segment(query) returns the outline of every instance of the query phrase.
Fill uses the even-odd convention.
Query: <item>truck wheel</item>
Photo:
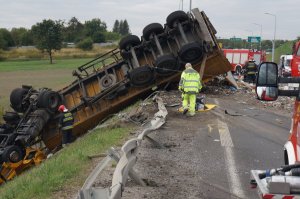
[[[171,74],[177,71],[173,71],[178,69],[178,66],[176,58],[172,55],[163,55],[159,57],[155,60],[156,71],[159,75],[166,76]]]
[[[3,116],[4,121],[8,123],[14,123],[20,120],[20,117],[17,112],[5,112],[5,114]]]
[[[186,44],[182,47],[181,47],[178,53],[179,56],[183,62],[190,63],[195,63],[199,61],[203,58],[204,52],[203,53],[203,48],[198,42],[195,42]]]
[[[132,47],[139,45],[141,42],[138,36],[134,35],[129,35],[121,39],[120,44],[119,42],[119,46],[120,50],[124,50],[129,51],[131,46]]]
[[[39,108],[43,108],[48,109],[53,112],[57,111],[58,106],[61,105],[62,101],[60,96],[58,92],[47,90],[43,92],[39,95],[37,102],[37,107]]]
[[[120,51],[120,53],[121,57],[125,60],[132,58],[131,52],[129,51],[125,51],[124,49]]]
[[[174,12],[173,12],[170,14],[168,16],[166,20],[167,24],[170,28],[173,28],[175,24],[179,22],[183,22],[187,20],[188,20],[188,15],[183,11],[179,10]]]
[[[22,103],[25,96],[27,95],[29,90],[27,89],[21,88],[17,88],[13,90],[10,95],[10,102],[12,107],[16,112],[20,112],[22,113],[26,111],[28,107],[23,103]]]
[[[3,152],[2,155],[2,161],[7,162],[16,163],[20,161],[24,158],[25,154],[23,150],[22,151],[21,147],[15,145],[11,145],[11,146],[6,147]]]
[[[105,89],[110,87],[114,85],[117,81],[117,79],[115,75],[113,74],[109,74],[105,75],[105,76],[101,78],[99,83],[101,86],[101,87]]]
[[[130,81],[131,84],[136,87],[140,87],[147,86],[152,84],[154,80],[154,72],[152,68],[150,66],[146,65],[144,66],[143,66],[136,68],[132,70],[128,73]]]
[[[156,34],[160,34],[164,32],[164,29],[162,25],[158,23],[152,23],[148,25],[143,29],[143,36],[146,41],[148,41],[150,36],[151,36],[152,33]]]

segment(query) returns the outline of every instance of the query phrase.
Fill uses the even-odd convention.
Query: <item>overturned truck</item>
[[[61,135],[58,125],[59,114],[57,110],[58,106],[63,103],[73,114],[75,121],[73,131],[74,136],[80,136],[95,126],[108,115],[116,112],[156,89],[166,86],[173,81],[177,81],[185,63],[190,62],[199,71],[203,81],[220,74],[230,71],[231,67],[218,45],[215,35],[216,31],[203,11],[201,12],[197,9],[193,9],[191,13],[186,13],[182,11],[175,11],[166,18],[166,24],[153,23],[146,26],[143,30],[143,35],[140,40],[139,36],[131,35],[123,38],[119,44],[119,49],[115,49],[79,67],[72,73],[76,80],[68,86],[58,91],[53,91],[47,88],[37,89],[27,86],[13,90],[10,96],[11,106],[15,112],[6,112],[3,117],[6,123],[0,126],[0,183],[10,180],[28,167],[38,164],[45,158],[48,152],[61,147]]]

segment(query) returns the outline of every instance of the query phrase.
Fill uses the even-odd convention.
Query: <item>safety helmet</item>
[[[186,63],[185,66],[185,68],[191,68],[192,67],[191,63]]]
[[[58,109],[59,112],[63,112],[66,108],[64,105],[60,105]]]

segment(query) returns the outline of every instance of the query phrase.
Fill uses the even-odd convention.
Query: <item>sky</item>
[[[5,28],[10,29],[14,27],[23,27],[28,28],[44,19],[60,20],[65,20],[66,22],[74,16],[83,23],[94,18],[99,18],[107,24],[109,30],[111,30],[115,20],[122,20],[127,19],[132,33],[141,37],[143,28],[148,24],[156,22],[164,24],[167,16],[172,12],[176,10],[181,9],[180,0],[47,0],[0,0],[0,28]],[[260,36],[260,30],[262,25],[262,39],[273,39],[275,30],[275,16],[264,14],[265,12],[276,15],[276,39],[282,39],[293,40],[300,36],[300,20],[299,4],[298,0],[192,0],[192,8],[198,8],[205,12],[218,32],[216,37],[223,38],[227,38],[236,37],[245,39],[248,36]],[[189,11],[190,0],[183,0],[183,11]]]

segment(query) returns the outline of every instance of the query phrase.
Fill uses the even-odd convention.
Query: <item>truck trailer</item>
[[[200,72],[203,82],[217,75],[224,74],[232,69],[230,64],[223,54],[215,37],[216,31],[205,13],[194,8],[191,12],[175,11],[168,15],[165,24],[152,23],[144,27],[142,38],[135,35],[129,35],[121,39],[118,48],[98,57],[79,67],[73,71],[74,81],[67,86],[56,91],[46,88],[35,89],[29,86],[23,86],[12,91],[10,97],[10,102],[14,112],[6,112],[3,117],[6,122],[0,126],[0,184],[10,180],[27,168],[38,164],[45,159],[48,153],[61,147],[61,134],[58,124],[59,117],[58,106],[63,103],[74,116],[74,123],[73,134],[77,137],[82,135],[99,124],[105,118],[109,115],[115,113],[157,89],[163,88],[171,82],[178,81],[184,65],[189,62]]]

